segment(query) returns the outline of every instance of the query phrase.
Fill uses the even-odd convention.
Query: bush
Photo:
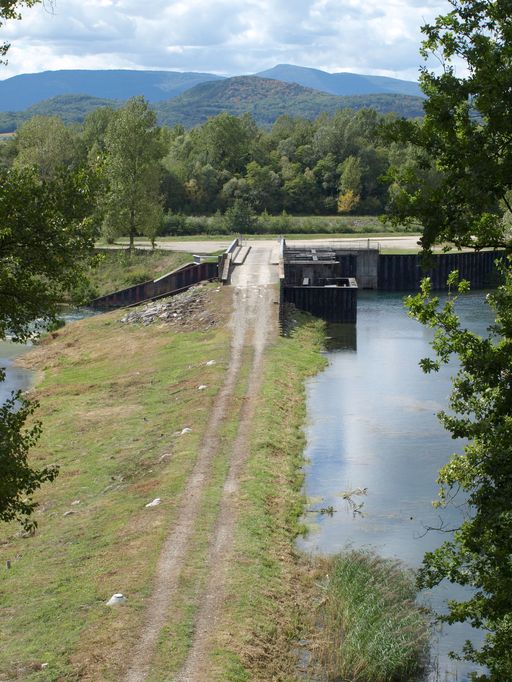
[[[227,209],[222,218],[222,225],[227,233],[238,233],[253,234],[257,232],[258,220],[250,204],[240,199],[236,199],[232,206]]]

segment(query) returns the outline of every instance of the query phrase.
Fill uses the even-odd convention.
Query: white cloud
[[[3,28],[1,37],[10,40],[9,65],[0,69],[1,79],[19,73],[66,68],[141,68],[204,71],[226,74],[257,72],[279,63],[290,63],[333,71],[351,71],[415,79],[421,60],[418,52],[421,39],[420,26],[449,8],[448,0],[357,0],[155,0],[147,4],[137,0],[55,0],[52,13],[44,4],[25,10],[22,22],[10,22]]]

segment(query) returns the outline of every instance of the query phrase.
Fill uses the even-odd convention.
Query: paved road
[[[418,249],[418,235],[379,237],[365,237],[363,235],[359,238],[303,239],[288,240],[289,245],[304,246],[317,246],[328,245],[357,246],[362,247],[380,244],[381,248],[410,250]],[[208,240],[172,241],[156,241],[156,248],[175,251],[183,251],[201,254],[209,254],[227,248],[232,241],[229,239],[212,241]],[[244,244],[257,248],[265,248],[272,249],[277,245],[277,239],[244,239]],[[149,242],[140,240],[136,242],[136,248],[151,248]]]

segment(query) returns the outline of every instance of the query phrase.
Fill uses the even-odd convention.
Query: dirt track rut
[[[204,492],[212,464],[220,445],[219,435],[241,370],[245,348],[252,348],[248,383],[236,436],[231,448],[229,468],[222,492],[220,511],[210,543],[208,557],[208,576],[195,627],[194,640],[184,667],[175,679],[180,682],[203,682],[208,679],[207,665],[209,646],[225,595],[225,581],[230,559],[237,514],[237,493],[247,454],[251,421],[260,384],[265,346],[273,334],[277,333],[277,306],[273,304],[277,294],[275,284],[277,280],[276,247],[264,245],[251,250],[243,266],[237,268],[233,274],[232,284],[235,288],[230,361],[223,386],[218,397],[201,444],[196,464],[183,494],[179,517],[170,530],[157,565],[153,593],[149,600],[138,643],[134,651],[131,666],[124,679],[128,682],[141,682],[147,678],[158,638],[167,618],[185,561],[188,547],[198,521]]]

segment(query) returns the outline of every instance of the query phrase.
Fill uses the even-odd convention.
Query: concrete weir
[[[355,323],[357,318],[357,289],[369,289],[385,291],[415,291],[419,289],[422,277],[430,276],[433,290],[445,290],[448,274],[457,269],[461,278],[469,280],[473,289],[491,288],[500,281],[496,263],[504,254],[500,251],[462,252],[433,255],[432,267],[424,270],[420,254],[380,254],[380,244],[371,241],[342,245],[338,244],[302,247],[288,246],[283,238],[280,245],[280,291],[281,311],[285,303],[293,303],[296,307],[333,323]]]

